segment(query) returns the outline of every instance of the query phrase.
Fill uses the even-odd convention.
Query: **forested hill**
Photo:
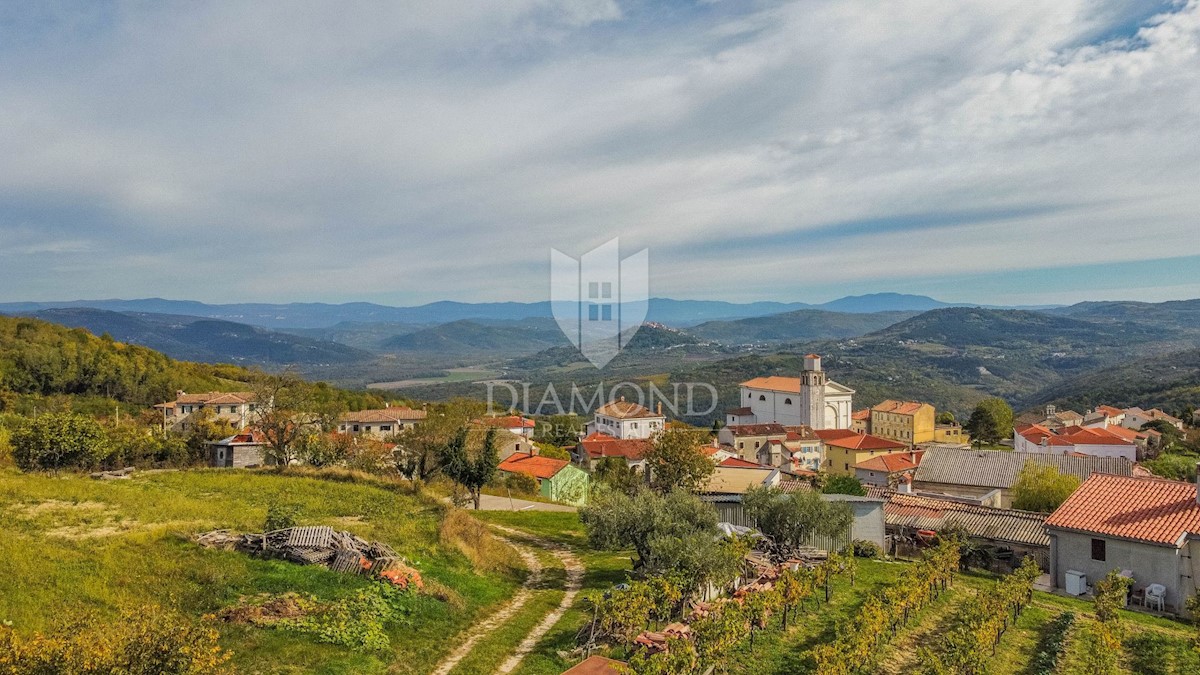
[[[251,372],[236,366],[199,364],[177,361],[149,348],[121,343],[105,337],[97,337],[82,329],[69,329],[59,325],[31,318],[15,318],[0,316],[0,389],[20,394],[57,395],[61,394],[101,396],[140,405],[147,405],[174,398],[175,390],[202,391],[244,389]]]

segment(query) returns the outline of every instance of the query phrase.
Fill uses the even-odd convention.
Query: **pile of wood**
[[[261,557],[280,558],[301,564],[321,565],[337,572],[371,574],[392,577],[384,572],[400,570],[416,575],[416,571],[406,565],[404,559],[385,543],[365,540],[347,531],[337,531],[328,526],[305,526],[287,528],[265,533],[237,533],[227,530],[217,530],[197,535],[196,540],[201,546],[225,550],[235,550]]]

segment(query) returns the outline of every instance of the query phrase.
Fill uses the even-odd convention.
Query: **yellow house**
[[[953,423],[948,424],[936,424],[935,430],[934,442],[938,443],[968,445],[971,441],[969,434],[965,433],[960,425]]]
[[[855,465],[875,457],[909,452],[908,444],[872,435],[858,433],[852,430],[842,429],[840,430],[816,430],[815,434],[820,438],[825,449],[825,463],[822,469],[831,474],[842,474],[854,476],[856,474]]]
[[[936,411],[932,405],[920,402],[887,400],[871,408],[870,419],[870,434],[912,445],[934,441],[936,437],[935,425]]]

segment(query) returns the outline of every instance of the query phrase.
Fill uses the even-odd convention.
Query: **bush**
[[[883,557],[884,553],[881,547],[874,542],[866,540],[855,540],[851,542],[851,551],[854,557],[877,559]]]
[[[281,502],[273,499],[268,505],[264,526],[264,531],[269,532],[288,528],[295,527],[300,513],[300,507],[296,504]]]
[[[92,418],[71,413],[52,413],[39,416],[20,425],[12,435],[13,456],[18,466],[27,471],[71,469],[93,470],[109,453],[108,436],[103,427]]]
[[[559,446],[541,442],[534,442],[540,455],[545,457],[570,461],[572,456],[566,450]]]
[[[76,675],[110,673],[126,675],[209,675],[228,672],[225,664],[230,655],[218,646],[218,632],[156,606],[148,606],[124,613],[117,619],[90,614],[76,615],[64,620],[51,635],[18,636],[11,628],[0,625],[0,675]]]
[[[11,433],[5,426],[0,426],[0,468],[14,466],[12,448],[10,441]]]
[[[538,485],[537,480],[533,475],[523,472],[515,472],[511,473],[507,473],[504,480],[504,485],[513,492],[521,494],[530,495],[538,493]]]

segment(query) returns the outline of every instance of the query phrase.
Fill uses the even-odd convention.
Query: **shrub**
[[[300,507],[295,504],[272,500],[268,505],[263,531],[268,532],[295,527],[300,513]]]
[[[92,418],[71,413],[51,413],[34,418],[19,426],[12,435],[13,456],[18,466],[27,471],[94,468],[108,455],[108,438],[104,429]]]
[[[874,542],[867,540],[855,540],[851,542],[851,551],[853,556],[862,558],[877,559],[883,557],[883,551],[881,547]]]
[[[11,433],[5,426],[0,426],[0,468],[14,466],[12,448],[10,441]]]
[[[571,457],[570,453],[561,447],[547,443],[539,442],[534,442],[538,450],[540,455],[545,457],[570,461]]]
[[[282,621],[278,625],[311,635],[318,641],[353,648],[380,651],[390,648],[390,640],[386,631],[386,625],[393,617],[395,609],[386,594],[401,592],[390,588],[388,584],[374,584],[338,601],[321,604],[310,604],[306,608],[306,615],[298,619]]]
[[[108,673],[127,675],[209,675],[228,672],[225,665],[230,656],[217,643],[218,631],[192,622],[180,615],[155,606],[148,606],[125,612],[116,620],[91,614],[76,615],[64,620],[51,635],[18,636],[11,628],[0,625],[0,675],[77,675]]]
[[[523,472],[514,472],[512,473],[507,473],[504,482],[505,486],[513,492],[529,495],[538,493],[538,485],[537,480],[533,475]]]

